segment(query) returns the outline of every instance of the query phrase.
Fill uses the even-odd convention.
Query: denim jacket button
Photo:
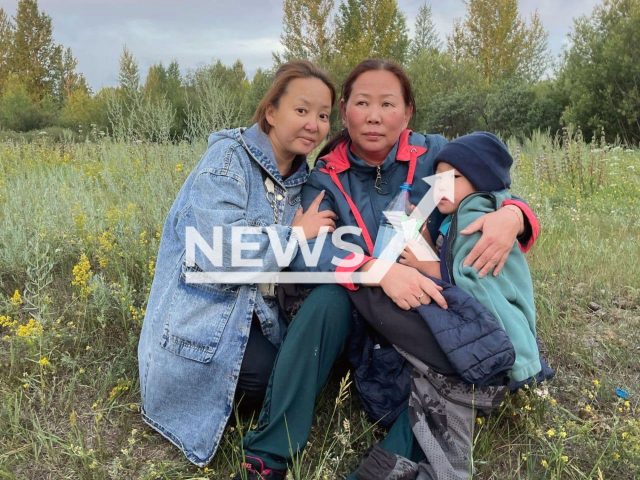
[[[267,321],[267,326],[271,328],[272,327],[274,326],[273,322],[269,321],[268,323]]]
[[[284,197],[280,194],[279,193],[276,197],[276,198],[278,201],[282,201]]]

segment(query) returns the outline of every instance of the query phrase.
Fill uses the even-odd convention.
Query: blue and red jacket
[[[339,283],[350,289],[357,289],[349,279],[349,275],[370,260],[381,217],[391,199],[398,191],[403,182],[411,182],[410,202],[416,206],[431,187],[422,178],[434,175],[433,162],[437,154],[447,142],[441,135],[424,135],[405,130],[381,166],[380,171],[385,195],[379,193],[375,186],[377,169],[356,156],[351,150],[351,141],[345,141],[318,161],[302,191],[302,207],[306,210],[320,192],[326,191],[319,210],[333,210],[337,215],[336,227],[348,226],[359,227],[363,235],[344,235],[342,240],[360,246],[365,254],[360,263],[344,267],[345,260],[353,260],[354,254],[333,244],[331,233],[326,238],[317,266],[307,266],[301,253],[297,254],[290,267],[294,271],[336,272]],[[521,208],[530,227],[528,237],[520,240],[522,250],[527,252],[539,234],[539,226],[535,215],[524,201],[513,199],[505,202],[514,204]],[[444,217],[436,208],[429,216],[427,226],[433,238],[437,237],[437,232]],[[317,239],[308,240],[309,248],[312,252]],[[334,257],[341,261],[336,265],[331,261]]]

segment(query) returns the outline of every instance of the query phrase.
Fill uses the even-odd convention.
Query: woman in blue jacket
[[[165,222],[152,286],[138,349],[143,419],[182,450],[188,459],[199,466],[208,464],[216,450],[235,401],[254,406],[261,405],[278,348],[284,335],[285,325],[278,311],[272,285],[220,283],[232,273],[233,248],[237,246],[237,233],[241,227],[259,227],[260,233],[253,232],[251,249],[240,253],[244,261],[260,260],[262,272],[272,272],[281,270],[270,246],[271,237],[277,238],[283,247],[292,241],[297,252],[299,240],[291,226],[299,226],[306,238],[314,238],[323,225],[333,230],[335,214],[327,210],[317,212],[322,194],[304,215],[300,206],[300,192],[310,173],[305,157],[326,138],[329,130],[329,116],[335,100],[335,89],[327,75],[309,61],[293,61],[282,66],[276,74],[273,84],[257,108],[252,128],[220,131],[210,136],[206,153],[182,186]],[[189,236],[195,232],[209,243],[213,233],[214,248],[223,262],[213,261],[200,248],[189,249]],[[215,283],[192,283],[193,278],[203,274],[217,276]]]
[[[412,184],[411,203],[417,205],[430,187],[421,179],[433,175],[433,159],[447,140],[438,135],[422,135],[406,130],[415,105],[410,83],[402,68],[390,61],[371,59],[359,64],[349,75],[343,86],[340,106],[345,130],[325,146],[302,192],[302,207],[309,206],[320,191],[325,193],[319,210],[332,210],[339,216],[335,226],[358,227],[362,233],[344,235],[343,240],[359,246],[365,254],[358,255],[337,246],[331,237],[325,239],[317,265],[308,265],[303,255],[298,254],[291,265],[292,270],[308,272],[335,272],[336,282],[349,289],[359,288],[350,276],[357,272],[366,272],[383,262],[372,257],[373,244],[383,210],[404,182]],[[327,379],[333,362],[344,350],[353,325],[351,304],[343,287],[328,285],[313,290],[288,328],[287,337],[278,355],[257,428],[246,435],[243,444],[246,461],[243,472],[235,478],[279,480],[285,478],[288,461],[306,445],[312,424],[315,399]],[[465,261],[484,275],[491,273],[498,275],[517,237],[523,249],[530,247],[538,230],[536,218],[523,201],[509,200],[497,211],[483,216],[461,233],[469,234],[482,229],[483,235]],[[438,286],[415,269],[398,263],[385,265],[387,271],[381,281],[365,286],[379,286],[404,311],[434,301],[446,309],[446,304]],[[436,211],[430,214],[427,225],[434,239],[443,217]],[[316,240],[307,241],[310,251],[314,247]]]

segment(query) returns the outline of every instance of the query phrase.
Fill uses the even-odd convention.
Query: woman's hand
[[[394,263],[380,282],[380,285],[388,296],[401,308],[405,310],[422,305],[428,304],[433,300],[440,306],[445,309],[448,307],[446,301],[440,292],[442,288],[413,268],[407,266]]]
[[[306,240],[312,239],[316,237],[322,227],[329,227],[328,232],[330,233],[335,230],[335,221],[338,217],[333,211],[329,210],[318,211],[322,200],[324,196],[324,192],[322,190],[309,206],[306,212],[303,213],[303,209],[299,208],[296,213],[292,223],[292,227],[301,227],[303,231]]]
[[[482,230],[482,236],[463,262],[463,266],[472,265],[475,270],[479,272],[479,278],[483,277],[493,269],[493,275],[497,276],[503,267],[517,238],[524,226],[522,212],[518,207],[510,208],[506,206],[496,211],[482,216],[459,233],[466,235]]]

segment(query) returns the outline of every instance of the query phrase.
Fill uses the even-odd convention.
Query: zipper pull
[[[390,192],[388,191],[384,191],[383,193],[383,186],[388,184],[388,182],[386,182],[382,181],[381,174],[381,165],[378,165],[376,169],[376,175],[375,184],[374,186],[378,193],[378,194],[382,195],[386,195]]]

